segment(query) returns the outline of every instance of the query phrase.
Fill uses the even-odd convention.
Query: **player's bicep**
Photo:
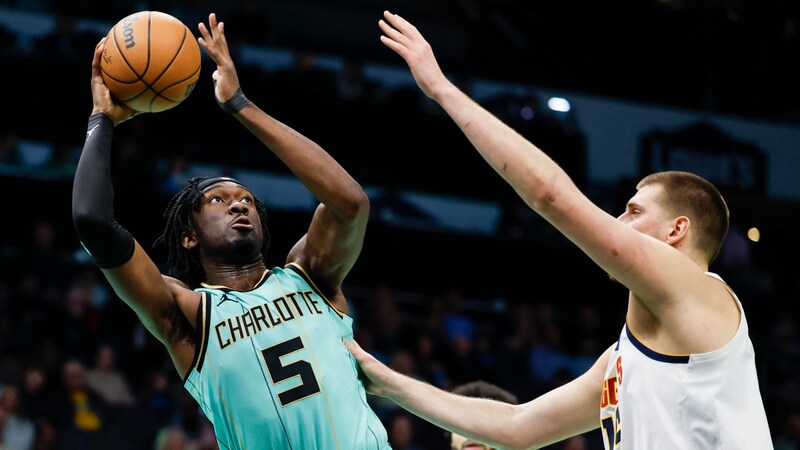
[[[287,257],[287,263],[295,262],[303,266],[316,281],[332,291],[336,289],[353,266],[361,251],[367,222],[367,213],[360,215],[352,220],[344,220],[337,216],[324,205],[320,204],[315,212],[307,234],[297,243]],[[325,292],[331,296],[334,292]]]
[[[702,271],[685,256],[667,244],[633,229],[601,209],[581,194],[560,200],[568,204],[547,211],[542,215],[580,248],[611,277],[624,285],[645,301],[657,301],[677,297],[676,289],[685,286],[702,275]]]
[[[124,300],[136,313],[150,332],[163,342],[175,307],[175,300],[156,266],[138,242],[135,242],[135,248],[132,258],[122,265],[111,269],[103,269],[104,274],[118,296]]]

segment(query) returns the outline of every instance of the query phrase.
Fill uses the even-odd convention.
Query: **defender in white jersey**
[[[389,397],[416,414],[454,432],[499,448],[540,447],[603,426],[608,449],[770,449],[772,445],[758,386],[753,353],[741,304],[722,281],[706,274],[728,231],[728,209],[720,193],[710,182],[686,172],[663,172],[644,177],[622,214],[617,219],[594,205],[547,155],[466,96],[442,74],[429,45],[416,28],[399,16],[386,12],[379,24],[383,31],[382,42],[405,60],[420,88],[449,114],[488,163],[514,187],[525,202],[580,248],[612,278],[629,289],[626,323],[618,343],[608,348],[589,371],[573,381],[523,405],[512,405],[450,394],[391,371],[351,342],[349,347],[369,379],[371,392]]]
[[[668,355],[657,352],[644,345],[625,325],[609,357],[601,399],[600,420],[606,449],[767,449],[772,447],[766,418],[759,390],[752,343],[749,338],[746,318],[742,312],[739,326],[733,338],[721,348],[705,353],[685,355]],[[742,305],[731,290],[724,284],[740,309]],[[725,284],[717,274],[707,273],[709,277]]]

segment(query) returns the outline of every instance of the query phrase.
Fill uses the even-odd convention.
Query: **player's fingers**
[[[404,35],[383,20],[379,20],[379,26],[382,31],[389,37],[393,40],[400,42],[406,41],[407,39]]]
[[[198,24],[198,29],[203,39],[207,41],[212,38],[205,24],[201,22],[201,23]]]
[[[216,38],[217,36],[218,31],[217,26],[218,25],[217,20],[215,13],[211,13],[209,16],[209,26],[211,33],[212,36]]]
[[[106,37],[103,37],[96,46],[95,51],[93,56],[92,67],[92,75],[95,76],[100,75],[100,59],[104,48],[104,44],[106,40]]]
[[[405,59],[407,51],[406,47],[399,43],[386,36],[382,35],[380,39],[382,43],[397,53]]]
[[[222,43],[226,49],[227,47],[227,41],[224,32],[224,22],[219,22],[218,26],[217,27],[218,32],[217,35],[217,39]]]
[[[393,14],[387,11],[385,11],[384,15],[390,23],[407,37],[411,39],[421,36],[416,27],[412,24],[397,14]]]

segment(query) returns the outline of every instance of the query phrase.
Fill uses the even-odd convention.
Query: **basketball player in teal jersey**
[[[164,344],[187,388],[212,422],[221,449],[389,449],[385,429],[367,405],[364,388],[357,376],[357,367],[342,341],[352,337],[352,324],[340,286],[361,251],[370,203],[359,185],[322,148],[260,110],[242,94],[224,34],[224,25],[211,13],[208,27],[200,23],[200,44],[218,65],[213,75],[216,100],[287,165],[320,202],[306,235],[290,250],[285,267],[268,270],[264,258],[270,242],[264,205],[240,182],[226,177],[196,178],[168,204],[166,230],[156,243],[167,247],[170,278],[162,276],[145,251],[114,219],[110,159],[113,128],[136,113],[113,100],[99,72],[104,40],[95,47],[92,81],[93,109],[86,140],[74,181],[73,218],[79,237],[117,293],[134,310],[148,330]]]

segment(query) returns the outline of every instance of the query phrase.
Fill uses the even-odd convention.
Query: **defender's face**
[[[253,194],[246,188],[238,184],[230,182],[221,182],[212,185],[204,191],[199,211],[194,213],[194,219],[197,237],[202,249],[215,253],[221,250],[228,252],[232,255],[259,254],[263,245],[263,232],[260,217],[255,208],[255,200]]]
[[[628,202],[624,213],[618,217],[618,220],[630,226],[634,229],[642,233],[662,241],[668,236],[671,229],[671,219],[665,210],[662,206],[663,198],[666,194],[662,186],[655,184],[642,187]]]

